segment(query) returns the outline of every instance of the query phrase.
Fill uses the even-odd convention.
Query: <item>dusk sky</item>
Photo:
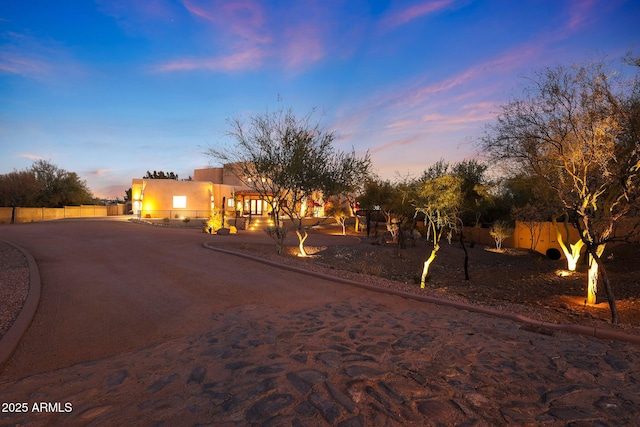
[[[375,172],[384,178],[419,173],[441,158],[453,162],[475,157],[473,141],[482,135],[485,124],[495,118],[498,106],[518,94],[525,77],[546,66],[581,63],[604,58],[615,62],[630,51],[640,55],[640,0],[532,0],[338,1],[92,0],[2,0],[0,7],[0,174],[30,167],[34,160],[44,159],[83,178],[96,197],[123,197],[133,178],[141,178],[147,170],[172,171],[186,179],[196,169],[212,165],[203,152],[210,146],[229,142],[227,119],[290,107],[301,116],[315,108],[323,128],[337,132],[336,148],[371,153]]]

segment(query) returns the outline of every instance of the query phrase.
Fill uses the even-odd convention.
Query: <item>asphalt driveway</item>
[[[211,313],[238,305],[257,304],[268,306],[270,310],[293,310],[347,298],[362,292],[307,277],[302,280],[291,273],[204,249],[201,244],[217,238],[236,238],[208,235],[193,229],[175,229],[112,221],[77,220],[39,223],[2,227],[2,237],[27,249],[35,257],[42,279],[41,301],[32,324],[17,351],[2,372],[3,378],[17,378],[49,371],[89,360],[96,360],[178,337],[198,334],[211,328]],[[256,232],[255,237],[261,241],[265,238]]]

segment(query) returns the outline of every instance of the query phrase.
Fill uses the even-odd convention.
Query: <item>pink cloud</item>
[[[411,6],[407,8],[391,14],[387,16],[383,20],[383,27],[387,29],[391,29],[399,26],[418,18],[441,10],[451,4],[454,0],[440,0],[438,1],[427,1]]]
[[[570,30],[574,30],[582,26],[590,20],[596,1],[594,0],[583,0],[579,1],[569,2],[569,20],[566,27]]]
[[[28,57],[16,52],[0,52],[0,70],[7,73],[23,75],[33,77],[44,76],[50,74],[52,67],[51,65],[44,61]]]
[[[19,153],[15,156],[19,158],[24,158],[35,161],[45,159],[41,156],[39,156],[34,154],[28,153]]]
[[[242,1],[221,1],[216,2],[197,0],[183,0],[182,3],[187,11],[196,16],[212,23],[220,30],[232,36],[238,37],[256,43],[267,43],[271,42],[271,37],[265,33],[263,28],[265,24],[264,12],[261,5],[257,2],[248,0]]]
[[[289,28],[285,33],[285,45],[282,50],[282,60],[287,68],[292,69],[299,68],[307,64],[315,62],[321,59],[325,54],[323,43],[316,27],[305,24],[294,28]]]
[[[210,58],[190,58],[177,60],[166,63],[156,67],[156,71],[163,72],[201,70],[206,70],[220,72],[226,72],[251,69],[254,69],[260,66],[264,60],[265,54],[262,50],[255,48],[226,56]]]
[[[21,75],[25,77],[43,80],[48,80],[63,75],[67,77],[71,74],[80,74],[82,68],[74,61],[70,57],[66,49],[54,41],[37,39],[27,34],[8,32],[2,37],[7,41],[0,46],[0,72]]]
[[[420,136],[414,134],[413,136],[397,139],[382,145],[376,147],[370,151],[372,154],[376,153],[401,146],[409,145],[420,139]]]

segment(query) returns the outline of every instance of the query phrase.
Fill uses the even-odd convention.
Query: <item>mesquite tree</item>
[[[606,244],[623,236],[615,236],[615,226],[621,218],[628,217],[630,212],[637,207],[640,183],[640,82],[637,74],[632,78],[623,78],[623,74],[610,69],[602,62],[582,66],[547,68],[529,80],[522,96],[504,105],[495,124],[490,126],[481,143],[482,149],[498,162],[509,161],[538,176],[551,188],[555,190],[563,206],[574,221],[591,260],[587,294],[588,302],[595,302],[596,285],[599,271],[611,311],[613,323],[617,323],[618,318],[613,291],[601,259]]]
[[[360,174],[367,175],[370,164],[368,153],[361,159],[353,152],[347,153],[335,150],[332,144],[335,138],[334,132],[323,130],[318,123],[312,120],[312,113],[302,117],[297,117],[291,109],[285,110],[281,110],[251,116],[246,124],[240,117],[229,120],[231,128],[229,135],[236,141],[234,145],[222,148],[211,147],[206,153],[217,160],[230,164],[232,172],[269,203],[274,225],[265,231],[276,241],[276,252],[281,253],[288,229],[284,225],[281,217],[285,216],[289,218],[299,239],[299,256],[306,256],[304,243],[308,235],[302,224],[308,199],[316,192],[323,192],[332,188],[334,181],[356,180]]]

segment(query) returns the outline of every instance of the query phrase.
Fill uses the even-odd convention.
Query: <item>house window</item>
[[[173,208],[186,208],[187,204],[187,197],[185,196],[173,196]]]

